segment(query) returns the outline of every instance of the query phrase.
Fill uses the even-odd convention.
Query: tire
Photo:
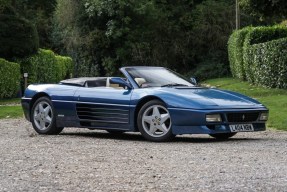
[[[38,99],[37,99],[32,108],[31,115],[31,119],[33,127],[37,133],[50,135],[59,134],[63,129],[63,127],[57,127],[56,124],[56,114],[53,106],[52,103],[48,97],[42,97]]]
[[[152,100],[143,105],[138,114],[137,121],[137,123],[139,130],[144,138],[150,141],[159,142],[167,141],[172,139],[174,136],[172,133],[172,128],[171,130],[172,123],[170,115],[164,103],[158,100]]]
[[[235,133],[221,133],[217,134],[210,134],[210,136],[215,138],[219,140],[226,140],[234,136],[235,135],[237,134]]]

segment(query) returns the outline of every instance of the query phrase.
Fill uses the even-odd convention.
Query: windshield
[[[172,71],[165,68],[159,67],[137,67],[131,68],[133,67],[129,68],[126,68],[126,70],[132,78],[133,78],[140,88],[151,87],[159,87],[180,86],[194,86],[194,85],[190,83],[190,82],[180,75]]]

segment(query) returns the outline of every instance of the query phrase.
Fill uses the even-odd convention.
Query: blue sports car
[[[218,139],[227,139],[239,132],[265,131],[266,127],[266,122],[268,118],[268,109],[260,103],[253,99],[238,93],[210,88],[199,87],[195,83],[168,69],[161,67],[145,67],[125,67],[120,69],[123,75],[122,77],[100,77],[78,78],[64,80],[57,84],[48,84],[30,85],[25,91],[24,97],[22,99],[22,105],[26,119],[30,121],[38,134],[58,134],[62,131],[64,127],[77,127],[93,129],[101,129],[106,130],[111,133],[119,133],[135,131],[139,131],[145,139],[152,141],[166,141],[179,134],[208,134]]]

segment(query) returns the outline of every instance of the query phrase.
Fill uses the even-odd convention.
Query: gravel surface
[[[173,142],[163,143],[154,143],[145,141],[139,134],[129,133],[118,136],[101,131],[94,131],[86,129],[66,129],[58,136],[40,136],[33,131],[31,124],[23,119],[0,120],[0,155],[0,191],[138,191],[287,191],[287,132],[271,131],[252,133],[242,133],[227,141],[218,141],[208,136],[189,135],[176,137]]]

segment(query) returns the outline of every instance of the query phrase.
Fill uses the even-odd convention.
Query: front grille
[[[257,120],[259,115],[259,113],[255,112],[257,113],[229,113],[227,114],[227,118],[228,122],[252,122]]]

